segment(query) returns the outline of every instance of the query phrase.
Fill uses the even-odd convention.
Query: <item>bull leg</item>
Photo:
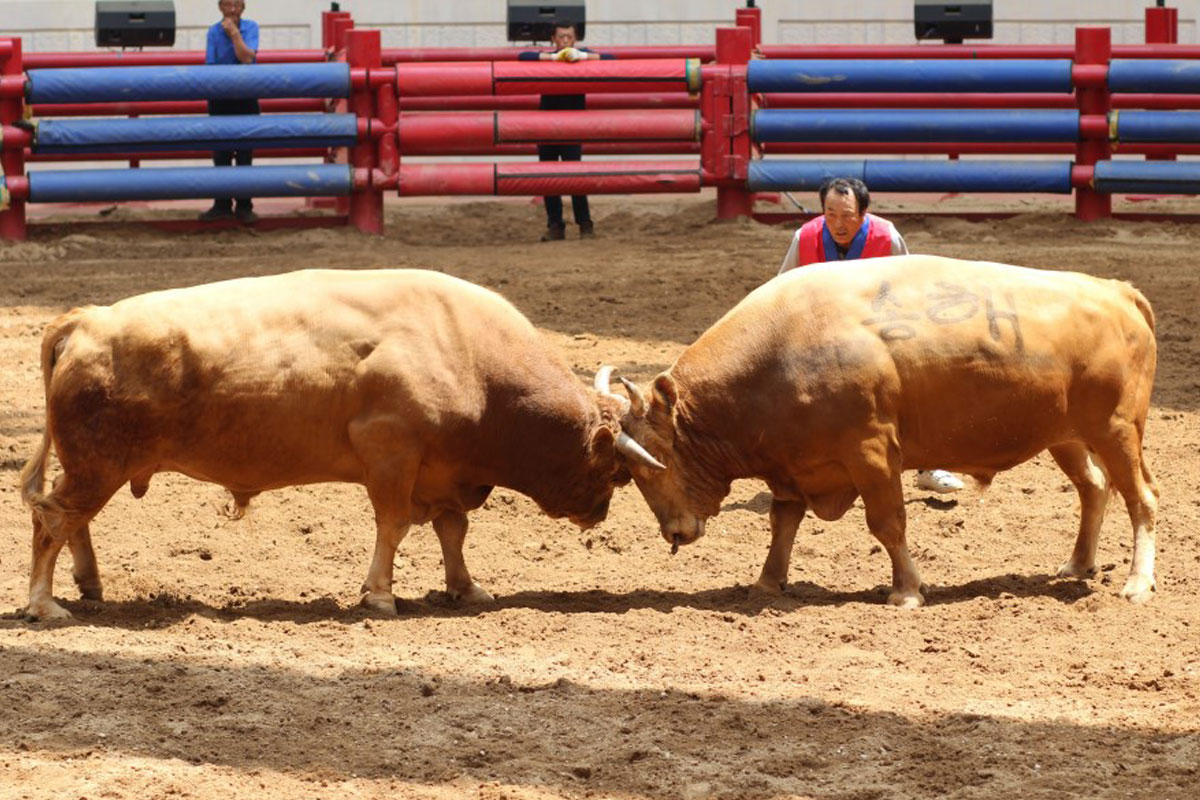
[[[376,512],[376,523],[377,533],[374,553],[367,577],[361,589],[363,596],[360,601],[362,605],[390,616],[397,616],[396,600],[392,592],[395,552],[411,526],[390,516],[381,515],[377,507]]]
[[[901,499],[894,498],[890,491],[862,491],[866,513],[867,524],[872,533],[888,553],[892,567],[892,590],[888,597],[888,603],[902,608],[917,608],[925,603],[921,590],[921,578],[907,547],[905,530],[906,518],[898,473],[897,471],[896,494],[901,494]]]
[[[1086,447],[1079,444],[1067,444],[1050,448],[1051,455],[1076,488],[1080,499],[1080,527],[1071,556],[1058,570],[1058,577],[1085,578],[1095,574],[1095,560],[1099,535],[1104,518],[1111,489],[1108,479],[1103,470]]]
[[[875,438],[864,441],[861,464],[851,465],[851,476],[864,502],[866,521],[871,532],[888,553],[892,566],[892,590],[888,597],[888,604],[904,608],[915,608],[924,604],[919,573],[906,545],[906,515],[901,478],[902,470],[902,459],[893,435],[882,433]]]
[[[1117,421],[1111,435],[1095,443],[1095,449],[1103,462],[1113,485],[1124,499],[1133,529],[1133,553],[1130,573],[1120,595],[1133,603],[1144,603],[1152,597],[1156,587],[1154,568],[1156,543],[1155,530],[1158,499],[1158,488],[1142,454],[1140,433],[1131,422]]]
[[[473,581],[465,564],[463,553],[463,545],[468,527],[467,515],[459,511],[445,511],[435,518],[432,523],[439,540],[443,555],[447,590],[452,599],[468,604],[493,602],[492,595]]]
[[[794,541],[798,528],[804,517],[807,509],[806,501],[790,501],[773,498],[770,510],[770,522],[772,537],[769,551],[758,580],[751,587],[751,594],[771,596],[780,594],[786,585]]]
[[[52,535],[50,526],[46,524],[37,512],[33,513],[33,530],[29,601],[24,613],[30,620],[71,619],[71,613],[57,603],[53,597],[53,579],[57,556],[68,539]]]
[[[375,514],[376,528],[376,542],[372,561],[362,588],[361,604],[389,616],[397,616],[395,598],[392,592],[395,552],[408,531],[412,521],[412,495],[420,465],[420,452],[393,452],[394,443],[411,437],[389,417],[364,417],[350,423],[347,431],[353,447],[364,466],[366,477],[364,483]]]
[[[397,616],[396,601],[392,592],[395,552],[411,526],[411,493],[416,469],[376,469],[367,481],[367,492],[375,513],[376,527],[376,542],[372,561],[362,588],[362,605],[390,616]]]
[[[98,601],[102,600],[102,585],[98,570],[98,566],[91,540],[89,526],[84,523],[70,538],[68,542],[73,562],[72,574],[75,582],[80,591],[83,598]]]
[[[55,481],[53,489],[32,514],[33,528],[29,603],[25,610],[26,616],[36,619],[69,619],[72,615],[53,599],[53,578],[58,555],[64,545],[69,544],[75,560],[74,573],[85,597],[100,596],[100,583],[88,525],[120,485],[104,487],[96,476],[81,478],[62,473]]]

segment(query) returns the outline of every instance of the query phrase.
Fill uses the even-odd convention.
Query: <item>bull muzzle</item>
[[[692,524],[692,530],[677,528],[670,530],[663,528],[662,533],[663,537],[671,546],[671,554],[675,555],[681,546],[693,543],[701,537],[704,533],[704,520],[695,520]]]

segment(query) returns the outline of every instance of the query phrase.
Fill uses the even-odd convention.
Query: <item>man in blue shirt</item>
[[[584,47],[577,47],[577,28],[572,21],[558,21],[554,27],[553,38],[554,49],[547,51],[529,51],[518,54],[518,60],[564,61],[573,62],[585,60],[612,59],[612,55],[595,53]],[[545,196],[544,201],[548,228],[541,241],[564,240],[565,228],[562,197],[558,196]],[[580,161],[582,157],[582,144],[537,144],[539,161]],[[542,95],[539,105],[540,110],[584,110],[586,106],[586,96],[582,94],[566,95]],[[572,205],[575,221],[579,225],[581,239],[594,236],[594,228],[587,195],[572,196]]]
[[[254,21],[241,18],[245,8],[244,0],[220,0],[218,4],[222,17],[221,21],[211,26],[207,32],[206,64],[236,65],[237,64],[254,64],[259,44],[259,27]],[[244,224],[251,224],[257,220],[250,197],[237,197],[236,215],[233,206],[233,197],[215,198],[213,207],[199,216],[204,222],[235,217]],[[242,115],[259,113],[259,104],[256,98],[242,99],[216,99],[207,101],[210,115]],[[229,151],[214,151],[213,160],[217,167],[230,167],[235,161],[238,166],[249,166],[252,162],[252,150],[247,148]]]

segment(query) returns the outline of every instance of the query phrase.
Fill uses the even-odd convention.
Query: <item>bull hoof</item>
[[[77,584],[82,598],[84,599],[98,602],[103,600],[103,593],[102,586],[98,584],[91,585]]]
[[[1156,590],[1156,586],[1153,578],[1142,575],[1130,575],[1121,593],[1121,597],[1134,604],[1141,604],[1150,600]]]
[[[73,615],[52,599],[31,604],[19,612],[20,616],[30,622],[64,621],[73,619]]]
[[[386,617],[398,617],[398,612],[395,597],[389,593],[378,592],[376,593],[368,593],[363,596],[360,602],[362,607]]]
[[[1057,573],[1057,577],[1062,578],[1087,579],[1093,577],[1096,572],[1096,567],[1092,566],[1077,565],[1069,560],[1059,567]]]
[[[775,580],[764,577],[760,577],[756,582],[749,587],[749,595],[750,599],[772,600],[781,596],[785,586],[785,582]]]
[[[486,604],[494,602],[495,598],[491,594],[473,581],[470,586],[465,591],[459,592],[449,591],[451,598],[456,602],[467,605]]]
[[[918,592],[910,592],[892,591],[889,595],[887,600],[888,604],[900,608],[909,609],[918,608],[924,605],[925,601],[923,596]]]

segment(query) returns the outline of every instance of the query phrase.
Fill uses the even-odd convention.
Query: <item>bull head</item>
[[[706,515],[691,511],[690,493],[683,482],[684,476],[678,465],[674,448],[674,409],[677,399],[675,385],[669,374],[660,375],[654,382],[652,402],[637,385],[623,378],[621,380],[629,395],[628,401],[612,393],[610,386],[612,367],[602,367],[596,377],[595,385],[598,392],[620,398],[626,411],[622,419],[622,430],[616,448],[627,457],[633,479],[658,520],[663,537],[672,545],[673,554],[681,544],[690,543],[703,535]],[[650,453],[640,440],[664,455],[661,461]],[[629,443],[622,448],[622,441]]]
[[[594,388],[600,394],[618,399],[622,404],[624,417],[632,411],[635,417],[645,416],[646,408],[644,398],[636,386],[622,378],[622,382],[628,389],[631,385],[630,400],[618,395],[611,390],[611,377],[614,367],[605,364],[598,371],[594,380]],[[657,460],[626,432],[622,431],[616,438],[616,449],[634,463],[664,471],[667,467]]]

